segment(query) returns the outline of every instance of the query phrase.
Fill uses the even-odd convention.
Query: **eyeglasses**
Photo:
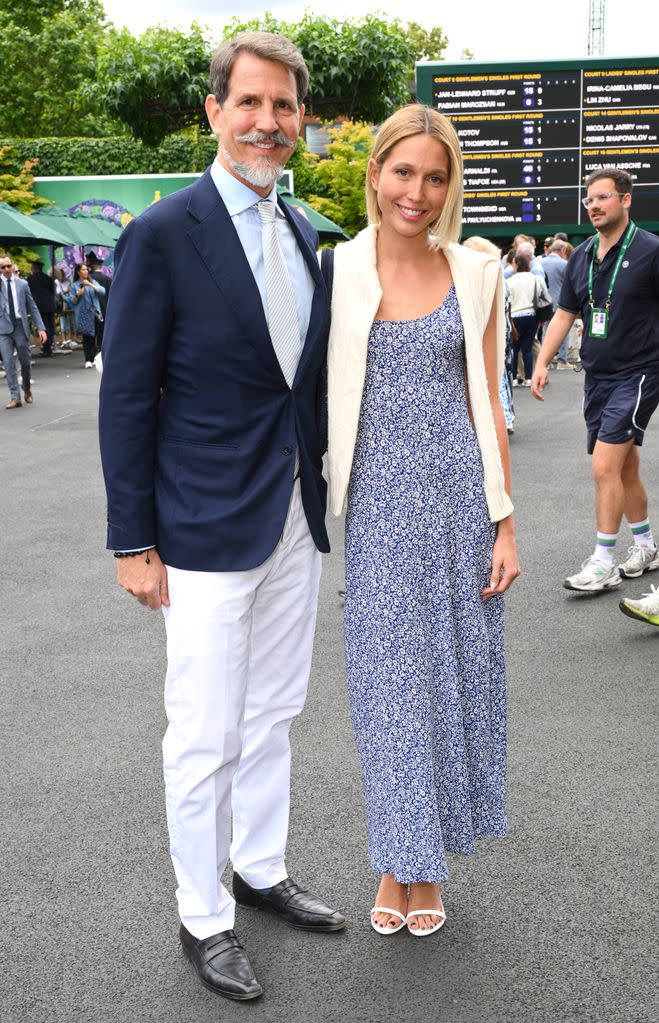
[[[601,193],[595,196],[586,197],[581,199],[582,205],[587,209],[593,204],[610,200],[615,195],[622,197],[627,193],[610,192]]]

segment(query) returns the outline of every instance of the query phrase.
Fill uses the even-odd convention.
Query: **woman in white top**
[[[515,376],[513,387],[521,385],[530,388],[533,371],[533,345],[538,323],[534,301],[536,290],[540,285],[539,278],[529,270],[530,264],[528,257],[522,253],[518,253],[513,261],[514,272],[507,282],[510,290],[512,319],[517,331],[517,338],[513,343],[513,372]],[[518,378],[518,367],[520,350],[522,354],[524,369],[524,378]]]
[[[446,853],[471,854],[478,838],[505,836],[506,675],[503,648],[503,592],[519,573],[512,516],[506,427],[498,396],[504,337],[502,277],[498,259],[457,245],[462,211],[462,160],[457,135],[447,118],[430,108],[412,104],[393,115],[379,128],[368,170],[367,199],[370,227],[335,251],[328,375],[330,485],[333,510],[339,514],[347,495],[345,641],[350,707],[363,777],[371,865],[380,882],[370,921],[379,934],[390,935],[406,926],[415,937],[438,931],[445,919],[439,884],[447,877]]]

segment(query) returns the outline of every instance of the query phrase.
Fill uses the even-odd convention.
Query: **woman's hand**
[[[483,589],[482,596],[485,600],[493,596],[504,592],[520,574],[520,567],[517,555],[515,537],[514,533],[511,528],[506,527],[503,523],[499,523],[493,550],[490,585]]]

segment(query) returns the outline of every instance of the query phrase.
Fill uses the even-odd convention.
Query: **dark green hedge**
[[[0,139],[0,147],[8,145],[13,147],[21,164],[26,160],[38,158],[39,162],[32,172],[38,176],[69,176],[155,173],[181,173],[201,171],[212,162],[217,150],[217,143],[213,136],[190,137],[185,135],[171,135],[158,148],[151,148],[129,137],[86,138],[82,137],[33,139],[15,138]]]

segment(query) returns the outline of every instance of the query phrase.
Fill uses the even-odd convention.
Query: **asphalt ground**
[[[4,1023],[204,1023],[217,1020],[286,1023],[401,1020],[446,1023],[561,1023],[565,1021],[648,1023],[658,1018],[656,995],[657,708],[659,631],[625,617],[616,608],[621,595],[647,592],[652,575],[596,597],[571,594],[561,584],[591,552],[594,531],[592,490],[581,415],[581,374],[553,373],[543,407],[526,391],[516,391],[518,417],[512,447],[519,544],[523,573],[508,599],[510,837],[482,843],[475,858],[452,857],[444,897],[449,921],[437,935],[420,941],[405,932],[383,939],[368,927],[375,885],[367,860],[360,780],[346,706],[341,640],[342,523],[330,521],[333,553],[325,558],[313,669],[307,708],[293,729],[293,800],[288,861],[291,875],[347,912],[350,924],[343,934],[313,937],[250,910],[238,910],[236,926],[266,991],[262,1000],[233,1004],[203,989],[178,946],[174,875],[168,858],[160,752],[165,723],[163,708],[164,632],[161,616],[142,608],[115,586],[113,561],[104,549],[105,509],[96,438],[97,373],[83,370],[80,352],[35,364],[34,405],[9,413],[0,404],[0,507],[2,528],[0,650],[2,689],[1,739],[0,902],[3,911],[0,1017]],[[647,434],[642,460],[659,533],[659,414]]]

